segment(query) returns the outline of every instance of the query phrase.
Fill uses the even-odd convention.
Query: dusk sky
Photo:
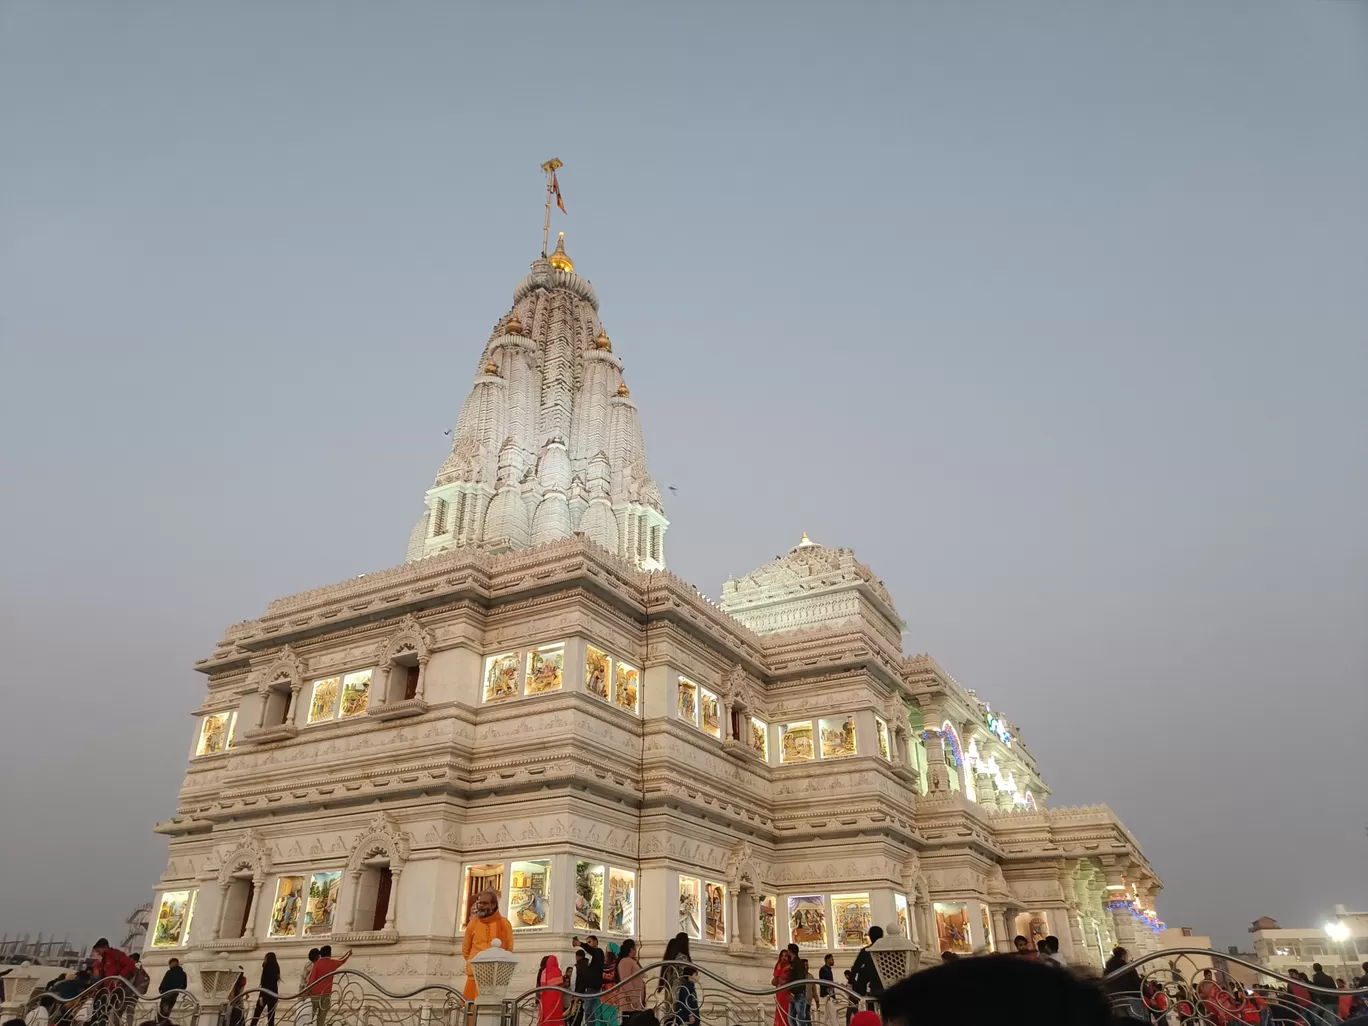
[[[167,846],[151,827],[173,813],[206,680],[192,670],[230,623],[261,614],[271,598],[399,563],[488,336],[540,246],[544,159],[561,157],[567,250],[593,285],[643,420],[650,468],[667,491],[669,567],[710,595],[800,539],[850,547],[886,581],[908,626],[905,639],[1014,720],[1060,804],[1108,803],[1128,825],[1164,881],[1160,917],[1237,945],[1256,916],[1315,927],[1336,903],[1368,909],[1368,403],[1368,5],[1347,2],[971,0],[888,4],[77,3],[0,3],[0,546],[0,638],[7,663],[0,728],[0,932],[65,933],[87,945],[152,896]]]

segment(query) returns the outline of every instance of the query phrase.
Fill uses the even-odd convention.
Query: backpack
[[[138,963],[132,976],[131,983],[134,989],[141,995],[146,994],[150,984],[150,978],[146,969],[139,963]]]

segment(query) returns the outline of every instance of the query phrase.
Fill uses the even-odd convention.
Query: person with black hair
[[[681,968],[680,973],[677,994],[674,1006],[674,1021],[681,1026],[700,1026],[700,1009],[696,989],[693,979],[696,969],[691,965]]]
[[[1068,972],[1059,972],[1037,962],[1008,955],[992,955],[944,963],[920,972],[885,990],[880,1000],[884,1023],[890,1026],[911,1026],[915,1023],[953,1023],[957,1026],[1065,1026],[1109,1026],[1113,1023],[1107,998],[1099,987]]]
[[[275,952],[267,952],[263,959],[259,985],[260,989],[251,1020],[251,1026],[256,1026],[264,1009],[267,1013],[268,1026],[275,1026],[276,1007],[278,1002],[281,971]]]
[[[857,955],[852,968],[853,987],[860,996],[879,996],[883,989],[883,985],[872,957],[869,953],[869,946],[883,938],[884,932],[881,927],[874,925],[868,928],[869,945],[864,946]]]
[[[186,972],[177,958],[171,957],[168,963],[168,967],[161,980],[158,992],[160,997],[156,1022],[161,1026],[169,1026],[171,1012],[179,997],[188,987]]]
[[[682,967],[675,965],[666,965],[661,972],[660,980],[657,986],[657,993],[663,991],[667,1013],[666,1022],[668,1026],[674,1022],[678,991],[682,977]],[[691,963],[689,943],[689,934],[680,931],[667,944],[663,959],[666,963],[675,962]]]

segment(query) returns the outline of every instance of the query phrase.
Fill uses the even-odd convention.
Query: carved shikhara
[[[171,842],[158,893],[197,889],[186,964],[225,950],[276,949],[289,979],[314,936],[268,936],[280,879],[340,873],[331,938],[358,947],[357,967],[408,983],[449,982],[456,973],[468,869],[499,865],[507,901],[518,862],[549,871],[548,923],[515,933],[526,983],[541,953],[562,951],[576,927],[572,905],[579,861],[634,875],[635,934],[653,956],[676,930],[681,879],[725,889],[725,940],[698,940],[695,956],[738,977],[768,981],[773,951],[760,942],[761,907],[772,900],[784,942],[789,898],[869,895],[869,915],[883,926],[903,917],[924,948],[937,947],[937,908],[964,911],[972,935],[988,921],[996,945],[1009,943],[1019,915],[1040,915],[1076,961],[1098,962],[1098,944],[1146,949],[1148,936],[1130,913],[1106,905],[1119,892],[1150,908],[1161,885],[1133,837],[1106,806],[1052,809],[1034,757],[1011,728],[1010,744],[986,724],[987,707],[928,656],[902,654],[902,620],[886,587],[850,550],[803,541],[766,565],[726,583],[717,603],[665,568],[650,531],[668,526],[646,469],[635,405],[618,391],[623,365],[602,341],[597,299],[585,279],[537,263],[488,341],[410,562],[272,601],[260,618],[233,625],[198,669],[209,677],[203,712],[241,708],[236,746],[190,763],[174,815],[157,827]],[[564,645],[560,688],[485,702],[485,658],[519,652],[555,643]],[[313,682],[365,669],[373,670],[367,715],[306,722]],[[587,647],[639,672],[640,712],[635,714],[585,689]],[[679,677],[718,697],[722,737],[713,737],[679,714]],[[251,878],[254,934],[238,939],[223,902]],[[809,724],[816,752],[807,760],[782,761],[781,729]],[[853,725],[854,754],[823,756],[822,724]],[[395,673],[417,670],[418,694],[407,698]],[[429,530],[437,500],[446,502],[444,532]],[[267,701],[287,722],[265,723]],[[764,754],[753,744],[755,722],[763,726]]]

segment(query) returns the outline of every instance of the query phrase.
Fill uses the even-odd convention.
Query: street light
[[[1340,951],[1342,962],[1342,967],[1345,973],[1346,985],[1349,984],[1351,975],[1348,966],[1345,950],[1345,943],[1352,934],[1347,924],[1339,921],[1327,922],[1324,926],[1324,931],[1331,940],[1335,941]]]

